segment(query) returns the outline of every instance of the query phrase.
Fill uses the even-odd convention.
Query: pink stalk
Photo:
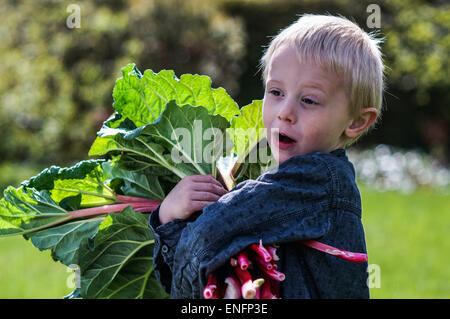
[[[260,267],[258,268],[263,268],[267,270],[271,270],[274,269],[274,265],[270,262],[266,262],[260,255],[254,254],[253,253],[252,260],[256,262],[256,264]]]
[[[211,299],[214,297],[216,289],[217,289],[217,279],[215,275],[211,272],[208,276],[207,284],[204,289],[203,291],[203,295],[205,299]]]
[[[145,198],[139,197],[128,196],[116,194],[116,198],[118,203],[125,203],[140,202],[144,202],[154,204],[158,204],[162,203],[162,200],[158,200]]]
[[[254,297],[254,299],[261,299],[261,290],[260,288],[262,287],[257,287],[260,289],[256,289],[256,293]]]
[[[314,240],[302,240],[301,243],[309,247],[337,257],[346,260],[353,262],[367,262],[367,254],[361,253],[356,253],[336,248],[322,243]]]
[[[229,276],[224,281],[227,285],[224,295],[223,299],[240,299],[242,295],[241,294],[240,283],[237,278],[233,275]]]
[[[247,251],[246,252],[245,250],[240,253],[239,252],[238,262],[242,270],[246,270],[250,264],[250,260],[249,262]]]
[[[116,213],[121,211],[127,207],[130,206],[134,208],[140,208],[145,207],[149,208],[149,203],[132,203],[120,204],[106,205],[102,206],[83,209],[67,212],[74,218],[92,217],[110,213]],[[155,208],[158,206],[156,204]]]
[[[140,212],[150,212],[156,209],[158,207],[152,206],[143,206],[145,207],[134,208],[135,211]]]
[[[242,284],[243,284],[248,281],[250,281],[252,280],[251,275],[248,270],[243,270],[239,267],[235,267],[233,268],[236,275]]]
[[[285,274],[275,269],[268,270],[266,269],[261,269],[266,275],[272,279],[273,279],[277,281],[284,281],[285,279]]]
[[[46,229],[79,218],[86,218],[99,216],[104,215],[111,213],[116,213],[120,212],[127,207],[130,206],[135,210],[141,212],[149,212],[155,210],[159,205],[163,201],[143,198],[126,196],[122,195],[116,195],[117,204],[106,205],[69,211],[67,212],[68,216],[64,218],[54,222],[45,225],[33,230],[36,231]]]
[[[260,289],[261,291],[261,299],[278,299],[278,297],[273,293],[271,289],[271,285],[270,281],[266,281],[261,287]]]
[[[272,256],[272,260],[275,261],[279,261],[279,257],[276,253],[277,248],[275,246],[271,245],[267,246],[266,248],[271,255]]]
[[[256,295],[257,289],[264,283],[264,279],[260,278],[256,279],[257,280],[252,280],[250,273],[246,270],[243,270],[239,267],[234,267],[234,270],[242,285],[241,288],[241,293],[243,298],[246,299],[253,299]]]
[[[251,243],[250,248],[261,256],[266,262],[270,262],[272,260],[272,256],[262,244],[262,240],[261,239],[259,245],[255,244],[252,244]]]
[[[279,289],[278,282],[274,280],[271,280],[269,281],[270,285],[270,291],[272,292],[276,299],[277,299],[281,298],[279,296]]]

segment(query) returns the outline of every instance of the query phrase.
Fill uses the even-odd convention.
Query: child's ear
[[[362,109],[360,114],[358,118],[354,119],[350,124],[345,130],[344,132],[347,137],[351,139],[358,137],[360,135],[375,122],[378,116],[378,110],[373,107],[367,108]]]

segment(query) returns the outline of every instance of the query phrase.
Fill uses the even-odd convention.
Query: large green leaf
[[[65,168],[54,166],[46,169],[36,176],[22,183],[22,187],[18,189],[11,187],[5,190],[4,197],[0,202],[0,236],[17,235],[21,234],[30,239],[35,247],[41,250],[51,249],[53,258],[67,265],[77,262],[77,249],[82,239],[94,237],[103,218],[93,218],[77,220],[69,212],[85,207],[100,206],[116,202],[116,193],[107,185],[113,180],[119,180],[123,194],[133,196],[133,192],[139,191],[140,197],[155,198],[164,198],[160,185],[156,177],[142,174],[135,174],[118,168],[116,160],[107,161],[98,160],[96,161],[82,161],[71,167]],[[160,193],[154,193],[154,189]]]
[[[132,125],[114,128],[105,127],[98,133],[100,137],[92,146],[89,155],[102,155],[112,152],[124,152],[131,158],[151,164],[156,164],[172,172],[180,178],[194,174],[215,174],[215,162],[224,152],[223,136],[230,123],[220,115],[210,115],[206,109],[200,106],[196,107],[188,105],[180,107],[173,101],[168,104],[158,120],[153,123],[133,129]]]
[[[51,249],[53,259],[59,261],[68,266],[74,264],[78,264],[79,260],[77,255],[79,246],[82,240],[86,238],[93,238],[97,232],[100,225],[103,221],[104,217],[78,220],[32,233],[28,235],[34,246],[41,250]]]
[[[24,181],[21,185],[27,188],[33,188],[39,191],[47,190],[53,200],[61,205],[63,202],[68,203],[65,199],[70,198],[74,199],[74,196],[80,195],[79,205],[69,207],[63,206],[70,210],[74,210],[83,207],[87,207],[98,206],[113,203],[115,199],[114,193],[107,185],[105,177],[103,175],[102,165],[106,160],[86,160],[78,163],[71,167],[62,168],[57,166],[52,166],[44,170],[36,176]]]
[[[215,89],[211,88],[211,79],[207,76],[184,74],[178,79],[172,70],[163,70],[156,74],[151,70],[146,70],[143,75],[139,71],[134,64],[130,64],[122,69],[123,77],[117,80],[113,92],[114,104],[114,108],[118,113],[134,122],[136,126],[140,126],[151,123],[157,120],[169,102],[174,100],[176,104],[180,106],[185,105],[202,106],[206,108],[211,115],[219,114],[229,120],[235,115],[239,114],[239,109],[237,104],[226,92],[223,88],[219,88]]]
[[[94,172],[101,162],[97,162],[93,165],[84,165],[87,163],[79,163],[76,170],[58,168],[54,167],[23,183],[25,185],[41,186],[41,191],[31,187],[22,186],[18,189],[9,186],[4,192],[4,197],[0,202],[0,236],[17,235],[22,235],[26,238],[31,240],[34,246],[41,250],[51,249],[53,259],[60,261],[64,264],[69,265],[78,262],[77,252],[80,241],[84,238],[93,238],[103,218],[76,220],[68,211],[80,208],[82,193],[74,196],[72,192],[65,198],[60,198],[61,192],[57,192],[57,198],[62,200],[58,203],[50,194],[50,190],[46,190],[47,187],[56,186],[62,181],[66,182],[77,181],[77,179],[61,179],[57,177],[76,177],[89,176],[89,169]]]
[[[226,157],[220,159],[218,166],[222,179],[229,189],[233,188],[235,184],[247,179],[255,179],[270,167],[274,165],[274,160],[267,142],[266,133],[263,122],[262,111],[263,102],[260,100],[255,100],[251,103],[241,108],[239,115],[231,119],[231,124],[227,132],[233,146]]]
[[[4,192],[4,197],[0,202],[0,232],[0,236],[15,235],[24,235],[44,228],[48,226],[70,220],[71,217],[64,208],[63,208],[49,196],[48,192],[44,190],[38,191],[32,188],[27,188],[21,187],[17,189],[9,186]]]
[[[93,240],[84,240],[79,249],[80,256],[81,282],[80,295],[85,298],[161,298],[167,296],[154,276],[152,260],[154,242],[153,235],[147,224],[148,217],[128,207],[118,214],[111,214],[112,223],[99,231]]]
[[[109,181],[120,180],[122,184],[121,183],[120,189],[122,193],[128,196],[134,196],[153,199],[164,199],[165,193],[161,185],[157,175],[149,174],[139,173],[119,168],[118,165],[109,161],[102,164],[102,167],[105,178]]]
[[[26,181],[22,182],[21,185],[30,188],[34,188],[40,190],[50,190],[54,188],[54,181],[60,179],[84,179],[88,175],[94,175],[93,171],[105,160],[99,159],[101,160],[88,160],[79,162],[73,166],[66,168],[62,168],[58,166],[52,166],[43,170],[42,172]]]
[[[263,104],[261,100],[254,100],[252,103],[242,107],[238,116],[233,118],[229,129],[227,130],[233,143],[233,147],[232,152],[238,156],[238,161],[242,162],[252,149],[261,139],[265,137],[265,131],[263,122],[262,109]]]

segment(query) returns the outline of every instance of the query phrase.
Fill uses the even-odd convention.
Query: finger
[[[190,180],[194,182],[211,182],[221,187],[222,185],[219,181],[214,178],[213,175],[209,174],[210,175],[193,175],[189,176],[192,178]]]
[[[221,196],[227,193],[227,190],[222,187],[224,186],[221,185],[219,186],[213,183],[202,183],[198,182],[200,183],[196,183],[192,186],[192,190],[196,191],[200,191],[213,193],[218,195]]]
[[[193,192],[193,193],[190,198],[192,202],[193,201],[209,201],[213,202],[217,201],[220,197],[221,196],[214,193],[208,192],[196,191],[198,192]]]
[[[198,182],[207,182],[211,180],[211,175],[191,175],[189,176],[188,176],[191,181]]]
[[[223,186],[216,178],[215,179],[213,175],[207,175],[210,176],[211,181],[220,187],[224,188],[223,187]]]

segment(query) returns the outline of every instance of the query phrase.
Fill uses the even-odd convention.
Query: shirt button
[[[164,254],[168,252],[169,249],[167,245],[163,245],[161,249],[162,249],[162,253],[164,253]]]

